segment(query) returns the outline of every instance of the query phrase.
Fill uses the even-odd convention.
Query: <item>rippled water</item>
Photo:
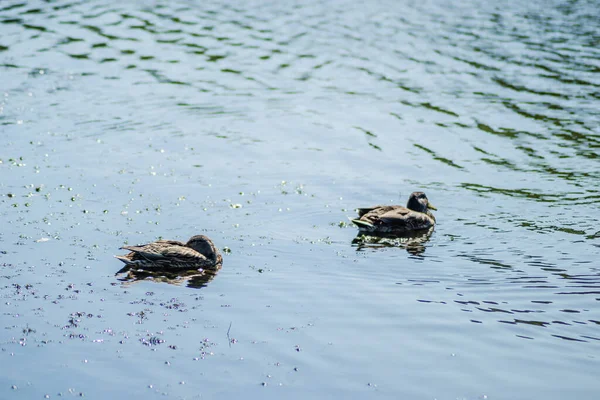
[[[595,399],[599,390],[600,210],[600,15],[595,1],[400,1],[211,2],[5,1],[0,2],[0,295],[2,302],[0,398],[39,398],[63,395],[192,398],[289,398],[532,399]],[[215,277],[114,276],[121,266],[112,256],[125,243],[143,243],[161,237],[182,240],[204,231],[226,252],[223,268]],[[384,203],[404,203],[412,190],[423,190],[438,208],[436,229],[430,236],[362,245],[352,243],[357,231],[346,222],[356,207]]]

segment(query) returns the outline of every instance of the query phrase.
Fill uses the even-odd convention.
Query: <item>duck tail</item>
[[[358,226],[359,228],[360,229],[370,231],[374,230],[374,225],[368,222],[360,220],[361,219],[351,219],[351,222]]]
[[[118,259],[127,265],[131,265],[133,264],[131,260],[125,256],[115,255],[114,257]]]

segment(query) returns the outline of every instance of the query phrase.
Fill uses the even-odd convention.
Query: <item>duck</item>
[[[159,240],[148,244],[133,246],[124,246],[120,248],[131,252],[125,255],[116,255],[115,257],[127,265],[126,267],[148,270],[195,270],[199,269],[206,270],[219,270],[222,264],[222,257],[215,245],[207,236],[201,235],[192,236],[186,243],[173,240]]]
[[[424,192],[416,192],[412,193],[409,197],[406,207],[398,205],[382,205],[371,207],[357,209],[359,218],[350,220],[358,227],[359,231],[383,234],[406,234],[412,232],[429,229],[435,225],[436,221],[434,216],[430,210],[438,210],[429,201]]]

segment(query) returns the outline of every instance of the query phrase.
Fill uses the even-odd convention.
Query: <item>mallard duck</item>
[[[179,241],[167,240],[159,240],[148,244],[135,246],[124,246],[120,248],[132,251],[124,256],[114,256],[118,259],[125,263],[127,267],[131,267],[150,270],[183,270],[206,269],[216,270],[220,268],[222,263],[222,257],[218,250],[210,239],[203,235],[197,235],[192,237],[185,243]]]
[[[397,205],[383,205],[366,208],[361,208],[357,209],[359,216],[357,219],[352,219],[353,223],[358,226],[359,230],[373,233],[402,234],[414,231],[432,228],[435,223],[435,218],[429,210],[437,210],[428,200],[424,192],[413,192],[410,196],[406,207]]]

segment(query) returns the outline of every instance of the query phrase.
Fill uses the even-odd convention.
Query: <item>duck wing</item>
[[[404,207],[398,206],[391,210],[377,215],[377,219],[383,224],[396,228],[401,228],[411,230],[425,229],[431,227],[433,224],[433,219],[426,214],[414,211]]]
[[[192,264],[205,261],[207,260],[205,256],[195,250],[188,247],[183,243],[178,241],[162,240],[159,241],[139,246],[124,246],[121,248],[132,252],[132,259],[144,259],[155,262],[162,261],[176,261],[180,263],[188,263]]]
[[[357,208],[357,213],[358,211],[359,218],[364,216],[365,215],[369,214],[374,215],[380,215],[392,210],[396,208],[402,206],[384,205],[377,205],[377,206],[361,208]]]
[[[133,246],[123,246],[119,249],[129,250],[135,252],[160,252],[160,248],[166,248],[172,246],[178,246],[185,247],[185,244],[179,241],[169,240],[159,240],[154,242],[146,244]]]

